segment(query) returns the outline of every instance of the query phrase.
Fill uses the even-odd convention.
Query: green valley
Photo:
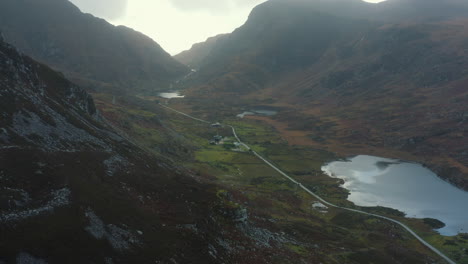
[[[191,110],[186,108],[188,99],[149,101],[137,99],[138,103],[118,100],[114,107],[119,109],[120,117],[113,116],[114,110],[106,111],[106,107],[102,107],[104,115],[113,123],[124,122],[119,118],[132,117],[126,121],[131,123],[135,120],[155,120],[162,125],[148,125],[144,133],[134,126],[127,126],[125,133],[139,139],[139,143],[161,156],[160,150],[149,147],[155,138],[178,138],[170,145],[175,149],[181,149],[173,144],[182,144],[184,150],[177,153],[163,153],[183,158],[183,166],[206,178],[217,186],[220,210],[230,217],[238,217],[236,211],[245,209],[248,213],[248,219],[257,225],[294,235],[294,242],[276,241],[275,246],[307,261],[320,260],[330,263],[352,262],[363,263],[369,257],[383,256],[382,261],[396,254],[394,262],[407,254],[431,254],[402,228],[386,221],[349,212],[334,208],[328,208],[323,211],[315,205],[318,201],[284,178],[248,151],[227,148],[222,145],[211,145],[210,140],[216,133],[226,138],[228,143],[235,141],[229,127],[214,128],[207,124],[189,118],[160,106],[159,102],[193,114]],[[275,128],[262,121],[247,118],[241,119],[235,117],[234,113],[238,112],[229,108],[216,111],[218,116],[229,116],[225,113],[231,113],[234,118],[219,119],[214,117],[213,122],[218,121],[224,124],[235,126],[239,137],[256,151],[297,180],[327,200],[345,207],[358,208],[351,203],[346,201],[347,191],[340,187],[341,181],[326,176],[320,169],[326,162],[340,158],[337,154],[307,146],[289,145]],[[405,218],[401,212],[385,208],[359,208],[368,212],[387,216],[403,222],[455,260],[463,263],[468,256],[462,252],[468,242],[462,234],[456,238],[440,236],[421,220]],[[198,108],[196,115],[202,117],[209,117],[214,115],[212,111],[204,112]],[[113,104],[108,100],[97,100],[98,106]],[[333,258],[325,257],[342,247],[339,254],[334,254]],[[417,263],[421,260],[417,257],[412,259],[411,263]],[[417,251],[405,251],[410,248]],[[389,239],[393,241],[389,247]]]

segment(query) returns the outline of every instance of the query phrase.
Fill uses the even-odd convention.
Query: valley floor
[[[114,105],[109,95],[98,94],[94,96],[104,116],[143,146],[157,155],[162,155],[183,161],[184,166],[205,177],[218,186],[217,195],[224,208],[231,208],[242,223],[249,223],[248,227],[243,227],[244,231],[266,247],[274,247],[284,251],[286,255],[306,261],[320,261],[326,263],[368,263],[376,261],[380,263],[423,263],[427,261],[444,263],[442,259],[431,252],[400,227],[387,221],[327,206],[284,177],[249,152],[247,148],[234,145],[235,140],[229,127],[217,128],[159,106],[157,100],[121,99]],[[206,120],[215,120],[235,127],[239,137],[254,150],[306,187],[334,204],[390,217],[406,224],[426,240],[458,263],[468,263],[468,236],[444,237],[439,235],[421,220],[405,218],[400,212],[386,208],[358,208],[346,200],[347,191],[340,187],[341,182],[324,175],[320,169],[324,163],[339,158],[336,154],[310,145],[292,145],[274,126],[258,118],[240,119],[228,116],[215,116],[211,113],[170,100],[170,106]],[[209,142],[216,135],[222,136],[224,144],[214,145]],[[258,255],[259,260],[245,263],[264,263]],[[265,238],[266,230],[273,233]],[[282,261],[270,261],[277,264]]]

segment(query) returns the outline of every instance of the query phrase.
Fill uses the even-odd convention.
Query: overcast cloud
[[[81,9],[80,10],[86,13],[90,13],[96,16],[110,20],[114,20],[123,17],[126,13],[128,0],[70,0]]]
[[[189,0],[191,1],[183,0],[170,0],[171,3],[177,8],[181,10],[188,11],[194,11],[201,10],[208,11],[212,13],[224,13],[229,12],[243,6],[255,5],[265,1],[259,0]]]

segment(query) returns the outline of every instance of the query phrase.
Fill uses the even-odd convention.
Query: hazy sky
[[[125,25],[141,32],[151,37],[157,42],[167,51],[173,55],[190,48],[192,44],[206,40],[207,38],[218,34],[231,32],[245,22],[252,8],[267,0],[130,0],[70,0],[84,12],[91,13],[97,17],[101,17],[116,25]],[[368,2],[379,2],[383,0],[368,0]]]

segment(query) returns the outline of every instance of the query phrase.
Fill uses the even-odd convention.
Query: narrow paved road
[[[288,175],[256,152],[249,147],[248,145],[241,141],[237,134],[235,127],[228,125],[227,126],[231,128],[234,136],[239,143],[245,147],[254,154],[254,155],[287,179],[298,186],[321,202],[331,207],[339,208],[340,209],[357,213],[378,218],[386,220],[394,223],[402,227],[407,231],[425,246],[431,250],[442,258],[448,263],[452,264],[456,264],[456,263],[436,248],[434,247],[418,235],[410,228],[406,225],[401,222],[391,218],[355,209],[339,206],[328,202],[318,195],[306,187],[301,183],[297,181]],[[212,123],[192,116],[179,111],[167,106],[160,104],[163,107],[197,121],[202,122],[208,124]]]
[[[159,103],[159,105],[165,108],[170,110],[187,117],[203,123],[210,124],[211,124],[210,122],[200,119],[196,118],[185,113],[179,111],[167,106],[163,105],[164,104]]]

